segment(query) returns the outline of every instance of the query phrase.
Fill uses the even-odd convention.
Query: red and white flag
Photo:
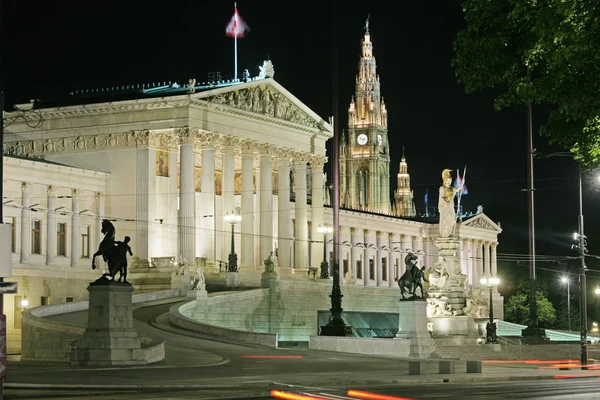
[[[226,27],[226,36],[235,37],[241,38],[245,36],[245,33],[250,31],[249,26],[245,22],[240,16],[237,10],[237,7],[234,7],[234,13],[231,19]]]

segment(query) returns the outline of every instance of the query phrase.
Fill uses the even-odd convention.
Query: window
[[[58,223],[57,226],[57,247],[56,254],[59,256],[66,256],[66,223]]]
[[[89,258],[89,246],[90,228],[88,225],[83,231],[81,235],[81,243],[82,247],[81,252],[81,257],[84,258]]]
[[[74,302],[72,301],[74,300],[73,297],[66,297],[66,303]]]
[[[356,277],[357,279],[361,279],[363,278],[362,267],[362,260],[363,256],[361,253],[360,258],[361,259],[356,260],[356,268],[357,272]]]
[[[374,261],[375,261],[373,257],[372,257],[370,258],[369,259],[369,279],[374,280],[375,278],[375,265]]]
[[[348,262],[348,260],[347,258],[343,260],[343,274],[345,277],[348,272],[348,267],[349,269],[348,264],[349,266]]]
[[[387,281],[388,280],[387,277],[388,273],[387,268],[387,258],[383,257],[385,258],[382,258],[382,279],[383,281]]]
[[[11,249],[12,253],[16,253],[16,217],[11,217]]]
[[[33,221],[32,222],[32,232],[31,249],[31,253],[34,254],[41,254],[41,221],[39,220],[35,220]]]

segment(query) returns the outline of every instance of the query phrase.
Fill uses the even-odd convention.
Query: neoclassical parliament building
[[[224,216],[237,213],[242,219],[234,225],[234,245],[239,258],[240,274],[261,276],[263,261],[276,249],[280,279],[307,279],[306,269],[320,266],[324,253],[333,254],[331,241],[318,231],[320,226],[333,224],[323,167],[328,161],[325,143],[332,138],[333,127],[275,80],[273,66],[267,61],[258,76],[237,81],[149,84],[74,92],[69,101],[54,107],[28,109],[22,104],[17,111],[5,113],[4,178],[4,222],[12,225],[13,280],[19,282],[19,294],[5,296],[10,352],[19,352],[21,300],[26,297],[30,307],[87,299],[87,284],[100,274],[91,269],[92,257],[102,238],[101,219],[110,219],[115,226],[117,241],[129,235],[134,256],[130,260],[131,280],[137,290],[160,290],[160,281],[135,280],[180,258],[202,265],[208,278],[219,274],[231,251],[231,225]],[[341,281],[348,285],[395,287],[397,278],[404,272],[404,256],[408,250],[418,251],[421,263],[430,267],[438,258],[433,241],[439,233],[435,217],[425,218],[416,214],[406,159],[402,157],[396,192],[390,192],[390,153],[403,151],[389,148],[387,112],[383,98],[369,31],[363,37],[355,92],[348,110],[348,124],[340,141],[340,193]],[[501,229],[482,212],[459,223],[456,231],[462,243],[458,254],[470,288],[478,286],[481,275],[496,274],[496,249]]]

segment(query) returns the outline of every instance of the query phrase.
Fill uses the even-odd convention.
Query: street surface
[[[408,362],[399,359],[309,350],[305,348],[274,349],[253,345],[232,342],[181,330],[171,325],[166,314],[170,307],[183,299],[146,303],[145,307],[134,310],[135,328],[141,335],[165,339],[166,357],[164,361],[146,366],[122,367],[85,367],[49,364],[38,364],[10,361],[6,380],[5,399],[174,399],[269,399],[271,389],[326,399],[357,399],[347,395],[349,389],[358,390],[401,398],[426,399],[600,399],[600,370],[594,371],[538,369],[534,364],[485,364],[483,374],[465,374],[412,376],[408,375]],[[73,325],[86,326],[87,311],[51,317]],[[578,379],[553,379],[553,375],[566,375]],[[533,379],[543,380],[500,382],[515,379]],[[588,378],[579,378],[584,373]]]

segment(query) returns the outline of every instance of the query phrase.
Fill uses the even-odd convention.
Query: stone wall
[[[74,302],[37,307],[23,311],[22,318],[21,357],[23,361],[40,361],[67,362],[69,342],[80,339],[84,335],[85,327],[69,325],[46,318],[53,315],[64,314],[88,309],[88,301]],[[132,295],[133,304],[175,297],[179,297],[179,290],[166,290],[164,291]],[[146,355],[152,359],[158,358],[162,347],[162,343],[153,344],[142,338],[143,343],[147,343],[148,347],[142,349]]]
[[[267,333],[277,333],[280,341],[308,341],[310,335],[318,335],[318,311],[327,311],[330,307],[331,281],[317,282],[286,280],[277,282],[273,281],[270,289],[258,289],[209,297],[203,300],[198,300],[194,308],[181,308],[183,315],[205,324],[219,327],[245,331]],[[345,311],[370,312],[398,312],[399,291],[395,288],[344,286],[342,290],[344,296],[343,307]]]

